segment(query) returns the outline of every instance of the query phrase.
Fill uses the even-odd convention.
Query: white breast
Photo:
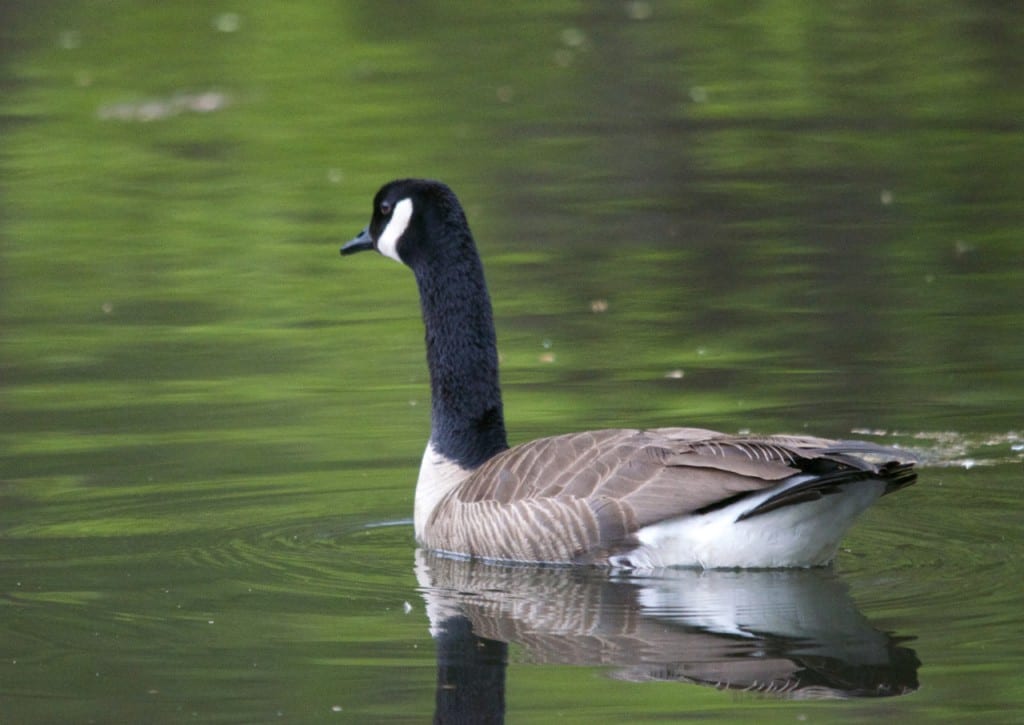
[[[421,464],[415,492],[414,517],[414,529],[417,540],[422,542],[426,525],[435,508],[444,496],[468,477],[471,472],[436,451],[432,444],[428,441]]]

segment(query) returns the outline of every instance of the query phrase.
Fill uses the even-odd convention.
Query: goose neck
[[[432,415],[431,444],[440,455],[464,468],[475,468],[497,453],[508,448],[499,381],[496,336],[491,305],[480,260],[470,242],[454,259],[443,260],[416,272],[425,329],[427,357],[431,383]]]

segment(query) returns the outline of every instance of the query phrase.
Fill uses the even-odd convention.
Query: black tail
[[[758,506],[742,514],[736,521],[748,519],[786,506],[818,500],[824,496],[837,493],[845,486],[868,480],[883,481],[886,485],[883,496],[915,483],[917,477],[913,462],[889,461],[880,465],[872,465],[862,459],[841,455],[850,449],[844,448],[828,451],[837,454],[829,462],[834,466],[799,485],[788,488],[767,499]],[[807,472],[813,474],[827,458],[810,460]],[[855,467],[848,467],[839,461],[845,457]]]

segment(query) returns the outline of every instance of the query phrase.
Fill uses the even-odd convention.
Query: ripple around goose
[[[390,602],[398,596],[393,564],[395,553],[401,551],[408,539],[407,521],[369,523],[361,518],[350,517],[340,520],[313,520],[287,523],[277,526],[256,526],[231,532],[210,541],[196,543],[180,558],[212,576],[228,577],[240,583],[257,582],[260,590],[288,592],[300,597],[312,596],[335,597],[342,591],[345,597]]]
[[[852,521],[881,496],[914,483],[916,475],[903,452],[869,443],[829,440],[807,436],[732,436],[697,428],[599,430],[545,438],[508,448],[499,383],[496,333],[482,265],[460,202],[448,187],[436,181],[408,179],[389,182],[376,193],[370,225],[340,250],[345,255],[372,249],[411,268],[417,281],[425,329],[432,398],[431,432],[416,487],[414,521],[417,540],[429,549],[494,560],[645,568],[669,566],[728,568],[806,567],[829,564]]]

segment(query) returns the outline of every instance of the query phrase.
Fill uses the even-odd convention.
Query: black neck
[[[477,467],[494,455],[508,448],[499,383],[496,338],[491,307],[481,263],[468,230],[458,231],[457,243],[448,248],[451,253],[424,260],[414,268],[419,289],[425,330],[427,357],[431,380],[432,408],[431,443],[439,453],[467,468]]]

